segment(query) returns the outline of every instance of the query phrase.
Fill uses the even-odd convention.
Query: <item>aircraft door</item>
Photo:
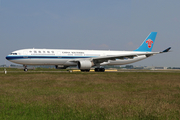
[[[23,58],[28,58],[28,52],[27,51],[23,51]]]
[[[59,50],[57,53],[58,58],[61,58],[62,54],[61,50],[60,52]]]

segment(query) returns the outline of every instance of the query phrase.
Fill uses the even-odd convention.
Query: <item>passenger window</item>
[[[54,53],[54,51],[50,51],[53,53]]]
[[[31,53],[32,53],[32,51],[28,51]]]
[[[37,53],[37,51],[34,51],[34,53]]]
[[[41,53],[41,51],[38,52]]]
[[[50,53],[48,50],[47,53]]]
[[[42,52],[45,53],[45,51]]]

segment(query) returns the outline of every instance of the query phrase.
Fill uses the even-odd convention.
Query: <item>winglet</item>
[[[168,52],[170,52],[168,51],[172,48],[170,47],[168,48],[161,52],[161,53]]]

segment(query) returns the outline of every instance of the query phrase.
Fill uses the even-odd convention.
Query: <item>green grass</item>
[[[175,119],[180,120],[180,73],[149,73],[145,72],[133,73],[79,73],[41,73],[27,72],[21,73],[15,72],[17,73],[10,73],[6,74],[0,73],[0,119],[18,119],[16,120],[27,119],[31,120],[34,119],[74,119],[86,119],[101,119],[103,120],[108,119],[143,120],[154,120]]]

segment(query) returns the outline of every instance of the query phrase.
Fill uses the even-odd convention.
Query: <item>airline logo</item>
[[[146,42],[148,46],[148,48],[152,48],[151,47],[153,43],[154,42],[150,39],[149,38]]]

